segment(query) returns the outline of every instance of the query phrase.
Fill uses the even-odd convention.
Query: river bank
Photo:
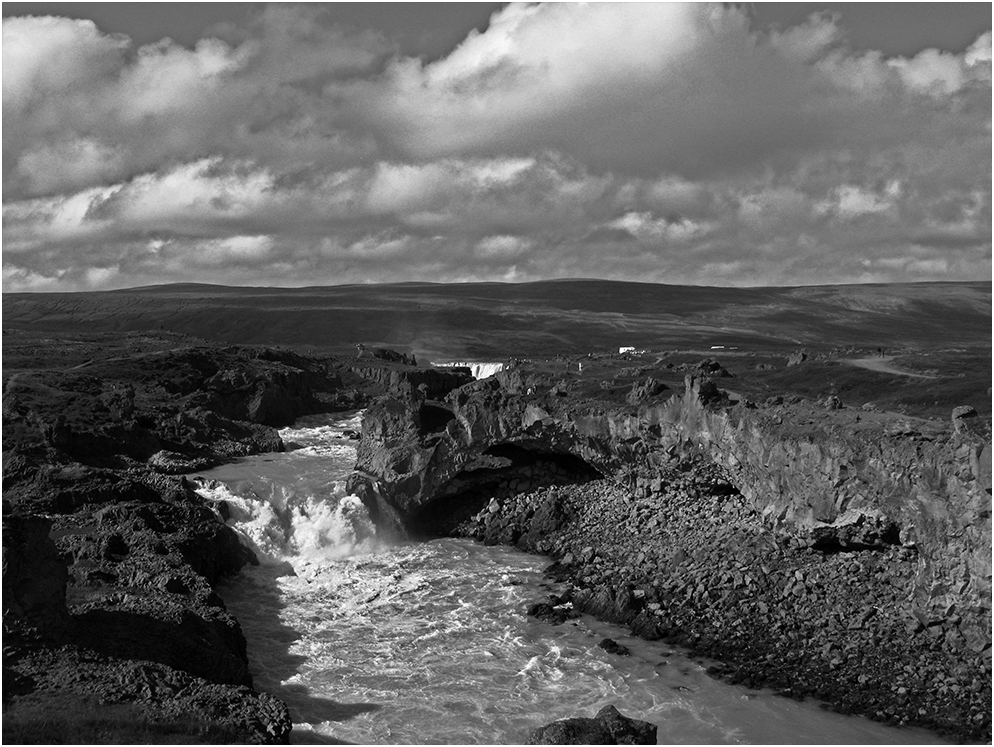
[[[243,456],[285,450],[277,429],[306,414],[351,410],[390,390],[443,393],[469,377],[400,365],[369,355],[363,361],[302,355],[283,349],[220,345],[164,333],[28,341],[4,347],[3,445],[4,740],[13,743],[60,743],[77,739],[95,742],[286,743],[292,724],[284,702],[254,689],[241,627],[214,589],[219,582],[258,560],[225,522],[224,510],[201,497],[183,474]]]
[[[550,380],[524,366],[460,388],[443,401],[395,400],[372,407],[365,420],[353,487],[385,524],[392,522],[425,534],[468,536],[557,557],[552,575],[573,587],[566,595],[549,601],[631,626],[638,635],[673,642],[721,662],[712,673],[731,682],[772,688],[790,697],[817,697],[836,709],[896,724],[915,724],[958,739],[985,741],[990,738],[990,434],[970,424],[929,421],[901,414],[779,397],[761,405],[732,401],[718,386],[720,366],[706,360],[686,380],[682,395],[644,381],[631,387],[641,400],[618,403],[577,396],[579,377]]]
[[[730,683],[772,689],[787,697],[821,699],[842,713],[856,713],[897,725],[915,724],[953,738],[983,741],[989,728],[990,673],[981,656],[969,656],[954,626],[942,623],[927,627],[906,611],[903,601],[917,569],[915,553],[899,547],[826,553],[768,536],[761,522],[713,465],[699,464],[668,475],[659,489],[637,498],[610,479],[547,487],[498,499],[454,530],[454,534],[517,547],[559,558],[547,572],[569,589],[546,602],[628,626],[639,637],[687,647],[694,654],[720,661],[707,672]],[[557,612],[546,607],[534,611],[554,620]]]

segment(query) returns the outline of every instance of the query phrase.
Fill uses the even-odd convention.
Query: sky
[[[299,286],[402,281],[523,281],[580,277],[698,285],[741,286],[991,279],[991,7],[990,3],[545,4],[365,3],[3,3],[3,291],[97,290],[186,281],[257,286]]]

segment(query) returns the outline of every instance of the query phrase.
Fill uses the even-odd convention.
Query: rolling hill
[[[3,328],[55,335],[162,330],[233,343],[276,344],[336,351],[350,350],[355,343],[387,346],[436,360],[567,354],[610,350],[622,345],[659,350],[718,345],[748,349],[871,347],[927,349],[991,345],[991,282],[755,288],[728,288],[648,284],[595,280],[561,280],[516,284],[490,283],[445,284],[415,283],[288,288],[229,287],[203,284],[179,284],[90,293],[3,294]]]

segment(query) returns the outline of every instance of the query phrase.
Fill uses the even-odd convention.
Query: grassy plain
[[[295,288],[254,288],[191,284],[157,286],[108,292],[3,295],[4,374],[18,369],[75,366],[91,357],[171,344],[189,336],[215,342],[278,345],[313,352],[352,353],[356,342],[415,354],[419,361],[499,361],[512,357],[550,360],[550,373],[563,361],[589,357],[586,372],[627,385],[626,372],[637,370],[679,387],[685,365],[715,356],[737,377],[724,383],[749,399],[789,393],[817,399],[833,393],[854,406],[869,402],[926,416],[948,416],[951,407],[969,403],[985,416],[991,413],[991,282],[752,288],[677,286],[594,280],[560,280],[518,284],[490,283],[450,284],[413,283]],[[892,369],[934,377],[926,378],[858,368],[850,361],[878,355],[882,348]],[[787,366],[787,356],[802,349],[809,355],[803,365]],[[622,345],[649,352],[638,356],[619,356]]]

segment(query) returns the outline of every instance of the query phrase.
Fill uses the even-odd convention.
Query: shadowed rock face
[[[49,537],[51,522],[41,517],[25,516],[5,516],[3,522],[3,588],[5,635],[38,636],[48,642],[58,644],[68,640],[72,630],[72,622],[67,608],[65,587],[68,575],[65,563],[59,556],[55,545]]]
[[[304,415],[359,408],[374,394],[441,397],[472,378],[466,373],[420,369],[402,356],[371,356],[362,360],[306,356],[285,350],[197,344],[167,334],[94,341],[45,340],[38,351],[18,347],[22,369],[6,377],[3,397],[4,551],[5,697],[27,697],[31,703],[64,696],[84,702],[130,703],[153,720],[185,717],[220,728],[235,742],[286,743],[291,725],[287,707],[275,697],[252,691],[244,636],[213,587],[215,583],[256,559],[182,475],[245,454],[284,450],[277,429]],[[447,411],[426,411],[425,427],[432,431]],[[35,367],[34,361],[57,361],[69,358],[60,366]]]
[[[252,691],[243,632],[212,586],[256,558],[182,477],[170,476],[246,454],[284,449],[276,428],[306,414],[354,408],[383,390],[380,380],[406,394],[418,387],[444,393],[446,384],[467,377],[435,377],[408,366],[375,360],[359,362],[303,356],[284,350],[201,345],[139,351],[108,357],[94,344],[87,362],[55,370],[23,371],[7,377],[4,392],[4,494],[3,569],[5,644],[5,697],[67,697],[131,703],[154,720],[183,716],[222,727],[236,741],[254,743],[287,742],[291,723],[285,704],[275,698]]]
[[[374,509],[403,527],[435,501],[450,497],[453,486],[487,477],[486,462],[495,447],[510,445],[537,457],[576,459],[594,474],[613,475],[640,471],[650,482],[653,474],[697,453],[725,469],[731,482],[771,528],[825,551],[899,545],[914,549],[923,560],[914,598],[929,609],[951,604],[983,605],[990,593],[990,445],[975,434],[955,434],[931,422],[906,417],[881,419],[879,427],[857,433],[848,428],[853,416],[840,411],[835,418],[814,405],[778,405],[763,409],[709,409],[702,401],[697,379],[690,379],[685,394],[654,406],[602,409],[591,403],[527,392],[521,384],[503,385],[503,374],[459,388],[442,401],[430,404],[414,399],[388,399],[367,411],[353,485]],[[430,408],[435,427],[425,428],[423,413]],[[816,411],[819,422],[809,427]]]
[[[287,352],[202,346],[141,353],[109,359],[98,358],[69,369],[17,373],[7,378],[3,395],[6,454],[34,457],[34,463],[57,464],[69,461],[96,467],[115,469],[149,461],[156,454],[168,453],[175,466],[163,471],[176,471],[186,464],[200,464],[241,455],[283,449],[274,427],[286,425],[303,414],[354,407],[358,391],[344,387],[342,370],[328,363]],[[5,473],[16,477],[16,469]]]

